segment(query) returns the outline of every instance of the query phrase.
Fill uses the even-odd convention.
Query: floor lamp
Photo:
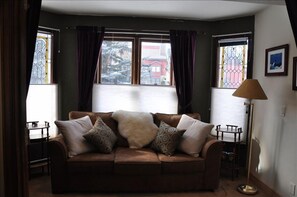
[[[267,97],[261,86],[258,81],[259,80],[253,79],[246,79],[236,90],[232,95],[238,97],[246,98],[249,102],[244,104],[246,104],[248,108],[248,112],[247,133],[248,155],[248,157],[247,182],[238,186],[238,191],[244,194],[251,195],[256,194],[258,191],[256,187],[250,184],[250,170],[251,158],[252,146],[253,114],[253,108],[254,104],[252,102],[253,99],[267,100]]]

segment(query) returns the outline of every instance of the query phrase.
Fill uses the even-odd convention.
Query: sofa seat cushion
[[[128,175],[151,175],[160,174],[161,172],[161,163],[158,158],[157,154],[152,150],[148,148],[134,149],[132,149],[124,147],[118,147],[115,152],[115,156],[114,171],[115,174]]]
[[[161,153],[158,153],[158,157],[161,162],[162,169],[162,173],[165,174],[190,174],[194,173],[203,172],[205,169],[205,163],[203,158],[199,157],[193,157],[189,155],[182,153],[177,153],[171,156],[167,156]]]
[[[111,154],[106,154],[95,152],[91,152],[93,153],[88,153],[82,154],[69,158],[67,161],[69,173],[75,173],[102,174],[111,174],[113,173],[114,165],[115,153],[113,152],[109,153]]]

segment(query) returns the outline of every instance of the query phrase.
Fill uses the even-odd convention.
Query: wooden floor
[[[214,192],[207,191],[191,192],[169,193],[78,193],[56,194],[51,194],[50,176],[45,175],[41,175],[32,178],[29,182],[29,193],[30,193],[29,197],[199,197],[222,197],[226,196],[231,197],[246,197],[247,195],[240,194],[236,189],[238,185],[245,182],[245,178],[237,178],[233,181],[229,178],[222,177],[221,179],[219,188]],[[267,196],[261,190],[254,196],[259,197],[263,197]]]

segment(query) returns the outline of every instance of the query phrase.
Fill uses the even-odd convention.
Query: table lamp
[[[248,99],[248,103],[244,104],[247,105],[248,111],[247,133],[248,155],[248,165],[247,180],[246,184],[242,184],[237,187],[238,191],[244,194],[251,195],[256,194],[259,190],[254,186],[249,183],[250,181],[250,167],[251,161],[252,143],[252,139],[253,113],[253,108],[254,104],[252,102],[253,99],[266,100],[267,100],[267,97],[261,86],[258,81],[259,80],[253,79],[246,79],[236,90],[232,95],[238,97],[240,97]]]

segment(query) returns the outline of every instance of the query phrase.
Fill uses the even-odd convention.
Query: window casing
[[[162,85],[169,86],[173,84],[171,57],[171,48],[168,36],[156,36],[129,34],[130,35],[120,34],[107,34],[103,42],[100,56],[96,82],[102,84],[107,84],[122,85],[129,84],[136,85],[134,84],[143,85]]]

